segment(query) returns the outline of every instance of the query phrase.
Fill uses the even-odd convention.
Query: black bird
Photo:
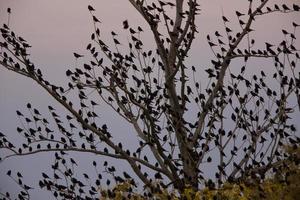
[[[131,28],[129,30],[131,34],[135,34],[137,32]]]
[[[17,172],[17,176],[22,178],[23,177],[21,173],[19,172]]]
[[[24,189],[27,190],[33,189],[33,188],[27,185],[24,185]]]
[[[128,21],[126,20],[124,21],[123,22],[123,27],[124,29],[128,29],[129,27]]]
[[[284,10],[285,11],[289,11],[291,9],[285,4],[283,4],[282,7]]]
[[[239,20],[240,25],[246,25],[244,24],[246,23],[241,20]]]
[[[294,11],[300,11],[300,6],[295,4],[293,4],[293,7]]]
[[[95,9],[90,5],[88,5],[88,9],[91,13],[91,11],[95,11]]]
[[[93,16],[93,21],[95,22],[97,22],[102,23],[94,16]]]
[[[74,52],[73,54],[76,59],[78,59],[79,58],[84,56],[79,54],[78,54]]]
[[[211,39],[210,40],[210,35],[207,35],[207,40],[210,41]]]
[[[156,173],[155,176],[156,179],[162,179],[162,177],[160,173]]]
[[[49,176],[47,174],[43,173],[42,174],[43,178],[45,179],[49,179]]]
[[[27,70],[30,75],[34,75],[34,69],[35,69],[33,64],[30,63],[26,65],[26,68]]]
[[[127,179],[131,179],[131,177],[128,173],[124,172],[123,173],[124,177]]]
[[[212,160],[213,159],[209,156],[207,159],[207,162],[211,162]]]
[[[21,112],[17,110],[16,112],[18,116],[23,116],[23,114]]]
[[[138,30],[139,32],[143,32],[143,29],[139,26],[138,25]]]
[[[211,47],[216,46],[217,46],[217,45],[211,42],[208,42],[208,43]]]
[[[295,27],[296,27],[300,26],[300,25],[299,25],[294,22],[291,24]]]
[[[229,20],[224,16],[222,16],[223,21],[225,22],[229,22]]]
[[[272,45],[266,42],[265,45],[266,43],[266,47],[267,51],[273,55],[277,55],[276,54],[271,48],[272,47],[275,45]]]
[[[270,7],[266,7],[266,8],[268,12],[272,12],[272,9]]]
[[[217,37],[222,37],[222,35],[218,33],[220,32],[216,31],[215,34]]]
[[[273,45],[269,43],[265,42],[266,48],[267,49],[268,49],[274,46],[275,45]]]
[[[115,44],[118,45],[121,43],[116,39],[115,38],[113,39]]]
[[[282,33],[285,35],[289,34],[288,33],[286,30],[282,29]]]
[[[225,29],[227,33],[232,32],[232,30],[230,28],[226,27]]]
[[[241,13],[238,11],[236,11],[236,15],[239,17],[244,15],[246,14]]]

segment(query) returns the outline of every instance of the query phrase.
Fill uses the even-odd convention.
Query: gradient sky
[[[102,21],[101,26],[101,34],[108,38],[111,30],[119,32],[120,40],[126,43],[126,34],[122,34],[122,21],[128,19],[130,24],[139,25],[144,25],[142,19],[135,11],[127,0],[63,0],[0,0],[0,24],[7,23],[7,17],[6,8],[9,7],[13,10],[10,20],[10,26],[15,32],[23,37],[33,46],[30,51],[32,60],[44,73],[49,80],[58,84],[65,85],[65,71],[69,68],[75,68],[75,60],[73,56],[73,51],[82,54],[87,54],[85,48],[89,41],[90,35],[93,29],[90,13],[88,12],[87,5],[91,4],[96,10],[95,15]],[[12,138],[16,137],[15,134],[15,128],[18,121],[14,110],[25,110],[26,103],[30,102],[42,111],[47,112],[47,106],[55,103],[48,98],[47,94],[29,80],[7,71],[0,67],[0,131],[7,134]],[[201,15],[198,16],[197,23],[199,33],[195,42],[188,62],[192,65],[199,66],[207,66],[210,62],[211,53],[205,40],[207,33],[213,33],[217,29],[223,31],[223,24],[221,18],[223,12],[233,22],[231,27],[236,30],[239,29],[234,13],[235,9],[245,13],[247,9],[245,5],[246,0],[200,0]],[[291,22],[295,21],[300,25],[299,14],[279,15],[273,15],[257,20],[255,25],[257,45],[262,47],[264,43],[258,44],[265,41],[276,42],[282,39],[281,29],[292,29]],[[49,156],[43,154],[38,156],[40,158],[14,158],[0,164],[0,190],[15,186],[3,176],[9,168],[25,171],[32,179],[37,180],[41,175],[29,172],[33,169],[36,170],[43,170],[47,165],[43,164],[49,160]],[[151,35],[145,33],[144,37],[150,46],[152,40]],[[114,127],[114,131],[119,132],[123,127],[117,124]],[[41,199],[42,195],[35,193],[32,199]],[[299,2],[299,0],[287,0],[292,3]],[[107,116],[107,120],[115,118],[113,116]],[[148,29],[144,26],[146,33]],[[275,2],[283,2],[279,0]],[[298,31],[297,35],[300,36]]]

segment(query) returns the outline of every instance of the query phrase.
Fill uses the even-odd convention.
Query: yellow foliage
[[[184,194],[183,194],[186,199],[187,200],[193,200],[195,197],[195,191],[191,188],[188,188],[184,189]]]
[[[300,170],[296,170],[298,171],[290,178],[291,183],[288,185],[285,183],[278,182],[277,180],[271,179],[265,181],[259,185],[255,186],[256,185],[247,186],[243,184],[230,184],[226,183],[222,188],[213,190],[206,188],[199,191],[195,191],[191,188],[186,188],[180,198],[174,194],[176,193],[171,193],[166,190],[162,190],[161,192],[153,194],[153,199],[164,200],[170,200],[170,196],[172,200],[186,199],[187,200],[259,200],[263,199],[268,200],[295,200],[299,199],[300,193]],[[124,199],[127,195],[130,185],[129,183],[125,183],[116,186],[113,191],[115,192],[115,197],[112,199],[120,200]],[[131,200],[142,200],[147,199],[136,193],[131,193],[130,198],[125,198]],[[107,192],[102,192],[102,196],[101,200],[108,200]]]
[[[153,199],[162,200],[170,200],[168,199],[177,200],[181,199],[192,200],[262,200],[260,199],[269,200],[298,200],[300,196],[300,169],[298,164],[297,166],[294,162],[290,162],[279,171],[280,172],[275,173],[273,177],[262,182],[256,185],[252,184],[237,183],[233,184],[229,183],[225,183],[222,188],[217,189],[213,189],[205,188],[196,192],[192,187],[186,187],[179,196],[178,191],[171,191],[164,189],[162,189],[157,192],[153,194]],[[113,199],[120,200],[124,199],[133,200],[142,200],[147,199],[140,194],[133,192],[130,190],[132,186],[129,181],[124,183],[116,185],[113,191],[115,195]],[[102,196],[101,200],[108,200],[108,191],[104,190],[101,192]],[[296,156],[296,159],[300,158],[300,152],[298,148],[297,151],[290,152]],[[127,197],[130,191],[130,198]],[[287,151],[291,151],[289,148]]]

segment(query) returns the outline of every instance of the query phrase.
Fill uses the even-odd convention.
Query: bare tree
[[[128,0],[144,20],[151,31],[156,48],[148,51],[140,37],[143,33],[142,27],[132,27],[127,20],[123,22],[123,27],[129,34],[128,48],[121,46],[116,33],[112,32],[113,45],[109,46],[100,35],[100,22],[94,14],[94,8],[89,6],[95,29],[91,36],[91,43],[86,46],[92,59],[81,68],[66,71],[69,82],[67,87],[58,86],[45,79],[40,69],[32,63],[27,53],[30,46],[26,40],[18,36],[5,23],[1,29],[1,66],[30,79],[41,87],[66,110],[66,120],[49,105],[49,110],[55,122],[56,130],[37,109],[27,104],[30,115],[26,116],[17,110],[17,114],[25,125],[16,129],[27,141],[18,148],[1,133],[0,147],[11,151],[2,160],[15,156],[23,156],[45,152],[55,152],[56,161],[52,167],[55,172],[52,178],[44,173],[39,185],[52,191],[54,195],[68,199],[97,197],[97,189],[101,184],[101,176],[88,188],[74,176],[75,159],[65,159],[65,152],[92,153],[99,157],[109,157],[123,160],[128,163],[139,180],[134,180],[128,173],[124,172],[122,177],[115,174],[115,166],[110,166],[105,162],[107,173],[112,174],[117,183],[128,181],[134,186],[138,181],[151,191],[148,195],[161,188],[174,188],[181,192],[188,186],[196,190],[203,184],[211,188],[221,187],[224,182],[229,182],[264,179],[266,173],[282,164],[289,158],[289,154],[283,154],[281,147],[286,144],[299,145],[299,139],[296,135],[296,129],[290,119],[299,112],[299,70],[297,66],[299,62],[299,49],[295,45],[298,24],[292,22],[289,30],[282,30],[285,39],[277,44],[265,43],[265,48],[257,49],[252,27],[256,19],[272,14],[287,14],[300,10],[298,4],[278,5],[266,0],[249,0],[248,13],[235,12],[241,30],[235,33],[230,28],[230,23],[226,16],[222,17],[224,24],[224,31],[216,31],[214,36],[207,35],[207,40],[215,56],[209,68],[205,69],[187,65],[186,60],[197,33],[196,18],[200,11],[197,0],[185,0],[148,2],[144,0]],[[132,137],[137,137],[140,142],[138,148],[132,152],[125,141],[119,142],[114,139],[114,135],[98,116],[97,105],[107,105],[132,126]],[[267,74],[263,71],[254,73],[247,68],[248,61],[254,59],[267,59],[273,62],[273,74]],[[215,179],[205,178],[200,166],[210,164],[215,172]],[[243,60],[239,72],[230,71],[232,60]],[[207,83],[197,81],[198,71],[208,73]],[[24,199],[30,187],[21,183]],[[77,100],[69,101],[70,97],[74,98],[74,94],[78,94]],[[194,120],[187,120],[191,115],[196,113]],[[74,53],[75,59],[80,59],[81,55]],[[64,176],[64,183],[56,180]],[[175,8],[174,15],[170,8]],[[92,163],[97,168],[97,163]]]

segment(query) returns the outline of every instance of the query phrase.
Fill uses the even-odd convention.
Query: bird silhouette
[[[96,10],[90,5],[88,5],[88,10],[91,12]]]
[[[128,21],[126,20],[124,21],[123,22],[123,27],[124,29],[128,29],[129,27]]]
[[[300,26],[300,25],[299,25],[294,22],[291,24],[295,27],[296,27]]]
[[[97,16],[93,16],[93,21],[95,22],[97,22],[102,23],[95,17]]]
[[[285,4],[283,4],[282,7],[284,11],[289,11],[291,9]]]
[[[293,4],[293,7],[294,11],[300,11],[300,6],[295,4]]]
[[[224,16],[222,16],[222,18],[225,23],[230,21]]]
[[[143,29],[139,26],[138,25],[138,30],[139,32],[143,32]]]
[[[76,59],[83,57],[84,56],[74,52],[73,54]]]
[[[236,15],[239,17],[244,15],[246,14],[241,13],[238,11],[236,11]]]

